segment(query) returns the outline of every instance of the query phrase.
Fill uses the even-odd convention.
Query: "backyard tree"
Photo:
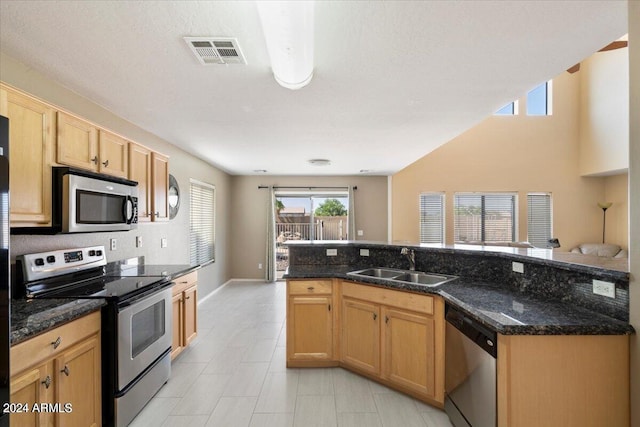
[[[339,200],[335,199],[328,199],[321,203],[317,208],[314,213],[315,216],[343,216],[347,215],[347,209]]]

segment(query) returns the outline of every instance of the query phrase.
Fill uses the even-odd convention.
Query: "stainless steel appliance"
[[[117,270],[105,269],[106,261],[104,246],[95,246],[19,256],[16,259],[23,276],[23,283],[26,296],[32,298],[65,298],[69,299],[104,298],[108,303],[102,310],[103,426],[126,426],[169,378],[171,370],[170,355],[172,336],[171,282],[160,272],[157,276],[133,277],[129,268],[124,275]]]
[[[446,319],[445,344],[446,363],[445,374],[445,410],[454,427],[493,427],[497,426],[496,379],[496,371],[497,349],[496,333],[488,329],[474,319],[452,306],[446,305],[445,315]]]
[[[124,179],[68,167],[52,167],[52,227],[41,227],[11,228],[11,234],[42,234],[126,231],[137,228],[138,218],[138,193],[137,182]]]
[[[5,116],[0,116],[0,401],[3,409],[8,402],[9,404],[10,392],[9,353],[10,349],[9,335],[10,331],[10,250],[9,223],[9,122]],[[0,427],[9,426],[9,414],[4,414],[4,411],[0,411]]]

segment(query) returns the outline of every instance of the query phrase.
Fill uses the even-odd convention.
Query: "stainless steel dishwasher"
[[[450,420],[455,427],[496,427],[496,366],[497,350],[496,333],[489,330],[478,322],[454,307],[446,304],[446,332],[445,355],[446,359],[445,380],[445,410]]]

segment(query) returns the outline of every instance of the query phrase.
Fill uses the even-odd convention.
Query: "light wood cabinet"
[[[498,335],[497,384],[498,427],[562,426],[566,427],[629,426],[630,403],[629,396],[629,336],[625,335],[581,335],[512,336]]]
[[[60,111],[57,114],[57,163],[123,178],[127,178],[129,165],[128,159],[129,153],[128,145],[129,141],[113,133],[97,127],[89,122]]]
[[[129,143],[129,179],[138,182],[138,222],[161,221],[169,221],[168,196],[169,179],[168,164],[168,157],[135,143]]]
[[[56,125],[55,120],[55,111],[52,107],[33,98],[0,84],[0,113],[10,119],[10,155],[11,159],[10,178],[11,203],[10,214],[11,227],[42,227],[51,226],[51,203],[52,185],[51,166],[54,146]]]
[[[138,182],[138,222],[147,222],[151,221],[152,217],[151,191],[152,187],[151,176],[151,151],[145,147],[135,143],[129,143],[129,179]]]
[[[440,406],[444,404],[444,303],[440,297],[392,290],[349,282],[342,282],[341,292],[342,296],[341,361],[343,365],[379,380],[385,384]]]
[[[173,296],[172,301],[173,322],[171,359],[172,360],[186,348],[197,335],[197,272],[192,272],[176,279],[172,292]]]
[[[151,170],[152,176],[152,195],[151,199],[152,207],[152,221],[169,221],[168,190],[169,186],[168,157],[154,151],[152,154],[152,166]]]
[[[342,351],[341,360],[345,365],[351,366],[361,371],[376,375],[380,375],[380,305],[343,297],[341,319],[342,319],[341,346]]]
[[[97,172],[99,167],[98,146],[98,128],[89,122],[68,114],[58,111],[57,116],[57,163],[64,165],[80,168]]]
[[[28,412],[11,414],[11,426],[62,426],[81,427],[101,425],[101,369],[100,312],[96,312],[64,325],[48,331],[11,348],[11,403],[26,403],[30,405],[48,403],[56,405],[48,411],[37,413],[32,410]]]
[[[334,317],[333,286],[331,280],[300,280],[300,281],[287,281],[287,292],[288,296],[287,311],[287,366],[291,367],[298,366],[333,366],[338,365],[334,358]]]

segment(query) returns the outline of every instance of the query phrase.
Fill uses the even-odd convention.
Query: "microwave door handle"
[[[134,216],[134,212],[133,205],[134,207],[133,199],[131,196],[127,195],[124,201],[123,206],[123,218],[125,218],[126,225],[127,224],[131,224],[133,220]],[[128,215],[128,209],[130,205],[131,207],[130,215]]]

